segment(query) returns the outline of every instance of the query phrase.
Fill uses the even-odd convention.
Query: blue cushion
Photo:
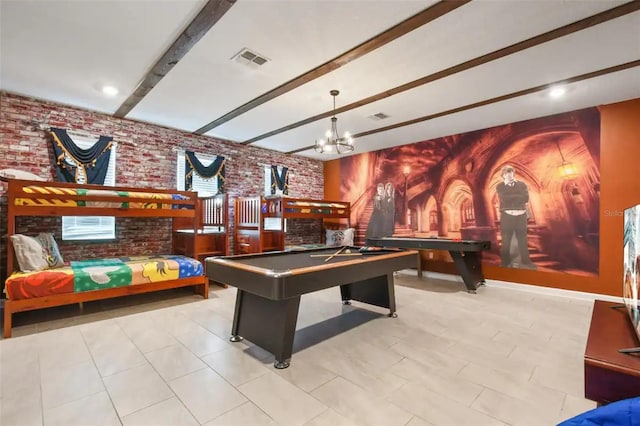
[[[591,410],[559,423],[559,426],[640,426],[640,397],[614,402]]]

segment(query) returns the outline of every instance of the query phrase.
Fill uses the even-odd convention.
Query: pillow
[[[43,248],[45,252],[46,258],[49,268],[54,268],[64,266],[64,261],[60,252],[57,244],[53,234],[49,233],[40,233],[36,238]]]
[[[0,170],[0,178],[5,178],[26,180],[41,181],[45,181],[47,180],[28,171],[7,168]]]
[[[11,235],[11,240],[19,267],[22,272],[28,272],[46,270],[49,266],[44,249],[37,239],[25,235],[17,234],[15,235]]]
[[[354,245],[354,235],[355,233],[354,228],[349,228],[344,230],[326,230],[326,244],[330,246],[350,246]]]

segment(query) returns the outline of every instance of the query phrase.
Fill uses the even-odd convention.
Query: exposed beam
[[[496,103],[523,96],[547,90],[551,87],[557,85],[564,85],[602,76],[608,74],[617,72],[640,66],[640,59],[637,60],[569,78],[553,82],[514,92],[500,96],[469,104],[444,111],[420,117],[391,125],[382,127],[352,135],[354,139],[403,127],[445,116]],[[293,154],[308,150],[313,149],[314,145],[304,147],[284,153],[287,154]]]
[[[242,114],[292,90],[333,71],[410,32],[462,6],[472,0],[444,0],[424,10],[364,42],[350,50],[303,74],[294,78],[270,91],[265,93],[196,130],[195,134],[203,134],[224,123],[229,121]]]
[[[413,81],[382,92],[336,109],[334,114],[337,114],[366,105],[423,85],[487,63],[548,42],[634,12],[640,9],[640,0],[635,0],[630,2],[539,35],[451,67]],[[331,110],[252,138],[241,143],[246,145],[293,129],[333,115],[335,111]]]
[[[115,117],[123,118],[156,86],[161,79],[165,77],[168,73],[234,4],[237,0],[209,0],[198,14],[145,76],[134,91],[123,103],[114,114]]]

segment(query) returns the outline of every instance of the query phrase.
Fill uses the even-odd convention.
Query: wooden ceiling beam
[[[636,60],[627,63],[614,66],[581,75],[541,85],[473,103],[447,110],[398,123],[391,125],[362,132],[352,135],[354,139],[399,128],[445,116],[496,103],[531,94],[545,91],[556,85],[565,85],[625,70],[636,67],[640,67],[640,60]],[[293,154],[308,150],[313,149],[314,145],[308,146],[287,152],[284,154]],[[413,143],[420,141],[408,142]]]
[[[145,76],[130,96],[123,102],[114,115],[115,117],[124,118],[171,70],[191,49],[219,20],[235,4],[236,0],[209,0],[197,15]]]
[[[472,0],[443,0],[364,42],[350,50],[307,72],[271,90],[218,118],[196,130],[195,134],[203,134],[239,116],[244,113],[292,90],[331,72],[414,30],[462,6]]]
[[[398,128],[441,117],[476,108],[539,92],[545,91],[556,85],[565,85],[621,71],[640,66],[640,60],[630,62],[610,67],[581,75],[534,87],[518,91],[492,98],[440,112],[428,115],[372,130],[359,133],[353,136],[354,138],[361,137]]]
[[[240,143],[245,145],[250,144],[313,122],[337,114],[366,105],[423,85],[487,63],[528,49],[568,35],[603,23],[640,10],[640,0],[635,0],[547,32],[481,56],[402,85],[396,87],[333,110],[325,112],[255,137]]]

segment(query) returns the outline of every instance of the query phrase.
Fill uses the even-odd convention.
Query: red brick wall
[[[144,123],[115,118],[108,115],[0,92],[0,169],[13,168],[25,170],[53,180],[53,153],[45,132],[51,126],[77,131],[95,136],[102,135],[113,136],[117,144],[116,185],[158,188],[175,188],[176,148],[226,157],[226,188],[233,207],[233,199],[239,195],[256,195],[263,192],[264,165],[275,164],[288,167],[292,174],[290,178],[290,196],[309,198],[323,198],[324,179],[322,162],[235,143]],[[171,251],[170,221],[166,219],[116,218],[116,241],[112,243],[62,243],[60,232],[60,220],[56,218],[24,218],[18,222],[18,232],[32,235],[41,232],[54,232],[65,260],[123,255],[135,255]],[[6,264],[6,198],[0,198],[0,226],[2,238],[0,242],[0,271],[4,272]],[[317,240],[319,225],[310,227],[313,236],[291,236],[301,241]],[[0,181],[0,195],[7,188]],[[298,226],[296,230],[309,230],[308,226]],[[233,210],[229,223],[233,225]]]

